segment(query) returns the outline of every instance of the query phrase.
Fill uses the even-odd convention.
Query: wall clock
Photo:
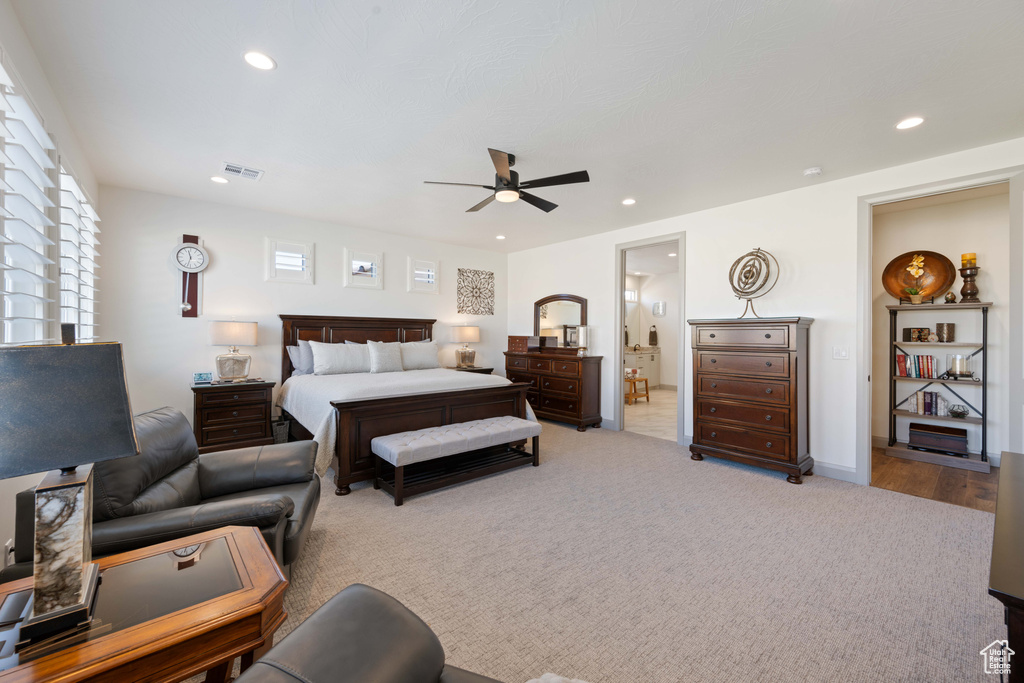
[[[174,248],[171,254],[171,259],[176,268],[181,271],[181,301],[180,308],[182,317],[198,317],[199,313],[201,279],[201,273],[209,264],[209,256],[207,251],[200,245],[198,236],[190,235],[183,235],[181,243]]]

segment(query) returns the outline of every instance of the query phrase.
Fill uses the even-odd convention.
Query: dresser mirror
[[[558,341],[557,346],[563,348],[578,348],[578,326],[587,325],[587,299],[569,294],[558,294],[545,297],[535,302],[534,329],[534,336],[556,337]]]

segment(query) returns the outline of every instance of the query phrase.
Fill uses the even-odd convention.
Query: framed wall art
[[[495,281],[494,272],[459,268],[458,272],[457,293],[457,312],[461,314],[482,315],[494,315],[495,295]]]
[[[431,294],[439,294],[439,280],[440,262],[414,258],[410,256],[407,260],[407,291]]]
[[[383,261],[383,254],[349,249],[344,248],[344,286],[371,289],[383,289],[384,268]]]

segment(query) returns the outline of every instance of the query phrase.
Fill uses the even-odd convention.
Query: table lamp
[[[251,363],[251,355],[239,353],[238,346],[257,346],[257,330],[258,326],[256,322],[216,321],[210,323],[209,331],[210,337],[210,345],[229,347],[229,353],[216,356],[216,366],[219,379],[225,381],[243,382],[248,376]]]
[[[116,343],[12,347],[0,348],[0,464],[0,478],[9,478],[51,470],[35,490],[34,580],[31,613],[21,627],[22,641],[38,640],[90,621],[99,572],[91,557],[92,519],[92,463],[135,455],[138,450],[126,382],[121,345]]]
[[[461,326],[452,328],[452,341],[463,343],[463,347],[456,349],[456,367],[474,367],[475,361],[475,351],[468,346],[469,343],[475,343],[480,341],[480,328],[477,326]]]

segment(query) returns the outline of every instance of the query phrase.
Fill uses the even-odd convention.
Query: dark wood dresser
[[[692,332],[694,395],[694,434],[690,450],[695,461],[710,455],[786,472],[790,483],[801,484],[803,474],[811,475],[814,462],[809,454],[808,417],[808,328],[814,319],[797,317],[748,319],[688,320]]]
[[[194,396],[193,426],[200,453],[204,453],[253,446],[268,445],[274,443],[270,425],[271,415],[271,399],[274,382],[249,382],[236,384],[206,385],[191,385]]]
[[[585,431],[587,426],[600,427],[601,420],[600,407],[600,367],[603,356],[580,356],[547,352],[505,352],[507,378],[513,382],[522,382],[530,384],[526,397],[537,416],[576,425],[579,432]]]

